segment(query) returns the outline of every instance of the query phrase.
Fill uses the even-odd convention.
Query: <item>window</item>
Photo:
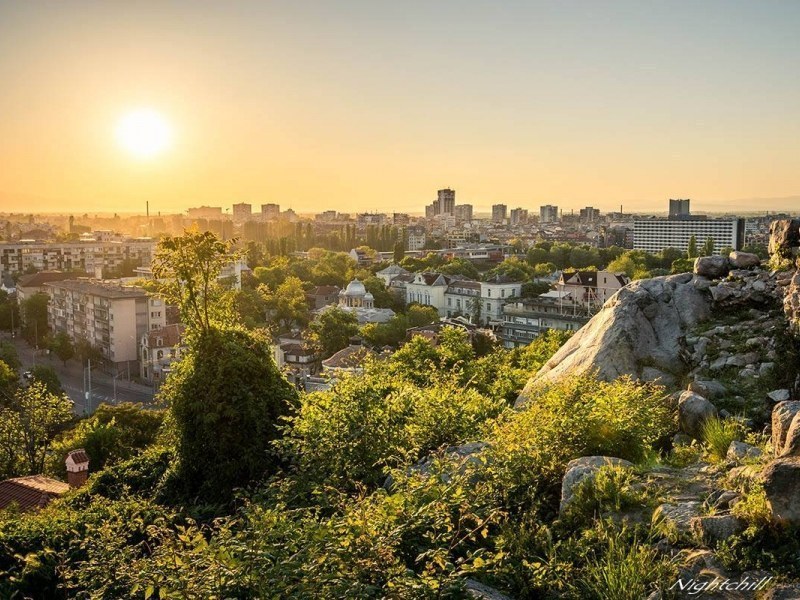
[[[491,288],[487,288],[487,297],[491,297],[492,293],[491,295]]]

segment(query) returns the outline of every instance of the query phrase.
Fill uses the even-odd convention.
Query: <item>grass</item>
[[[744,427],[740,421],[735,419],[723,419],[713,418],[708,420],[703,424],[702,434],[702,438],[706,445],[711,458],[720,461],[725,459],[731,442],[736,441],[741,441],[745,435]]]

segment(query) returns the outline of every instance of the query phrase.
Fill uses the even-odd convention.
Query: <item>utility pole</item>
[[[87,406],[87,414],[91,414],[91,402],[92,402],[91,398],[92,394],[91,373],[91,361],[90,357],[87,361],[87,376],[88,386],[86,394]]]

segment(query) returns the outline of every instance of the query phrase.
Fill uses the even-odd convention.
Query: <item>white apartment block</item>
[[[696,241],[700,250],[708,237],[714,239],[714,253],[718,254],[724,248],[729,247],[739,250],[744,243],[745,219],[643,219],[634,221],[634,249],[657,253],[666,248],[672,248],[686,252],[693,235]]]
[[[35,271],[78,271],[101,277],[123,265],[126,261],[137,266],[150,266],[155,250],[157,242],[150,238],[135,238],[123,241],[97,241],[54,243],[29,241],[31,242],[0,243],[0,275],[12,275]]]
[[[139,344],[143,335],[150,331],[162,328],[166,325],[166,307],[163,300],[149,296],[143,289],[100,280],[75,279],[45,283],[44,287],[50,298],[48,309],[48,322],[53,332],[64,332],[74,341],[85,339],[93,346],[98,348],[108,362],[119,366],[123,363],[136,362],[139,356]]]

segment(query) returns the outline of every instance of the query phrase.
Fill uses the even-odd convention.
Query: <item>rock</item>
[[[779,456],[800,456],[800,412],[793,417],[787,432],[785,441]]]
[[[792,219],[774,220],[770,225],[770,235],[768,249],[770,255],[777,254],[783,257],[789,256],[792,249],[800,246],[800,220]]]
[[[715,490],[705,501],[706,506],[715,510],[729,510],[731,503],[738,499],[740,496],[738,492],[727,490]]]
[[[755,254],[738,251],[734,251],[729,254],[728,260],[733,267],[739,269],[748,269],[760,265],[761,259]]]
[[[561,514],[570,502],[573,496],[577,485],[588,478],[592,478],[596,475],[600,468],[607,466],[615,466],[625,468],[632,468],[633,464],[628,461],[614,457],[598,456],[590,456],[586,457],[581,457],[570,461],[567,466],[562,481],[560,509]]]
[[[776,458],[763,469],[761,479],[772,515],[777,521],[792,525],[800,525],[800,457]]]
[[[758,371],[760,376],[765,375],[769,373],[774,369],[776,363],[770,362],[763,362],[759,367]]]
[[[641,380],[646,382],[650,382],[667,387],[674,387],[676,382],[674,376],[658,369],[649,366],[642,369]]]
[[[466,597],[481,600],[511,600],[510,597],[496,589],[472,579],[467,579],[465,585]]]
[[[771,391],[767,394],[768,398],[777,403],[787,401],[791,398],[791,394],[789,389],[779,389]]]
[[[536,385],[554,381],[564,376],[571,377],[593,371],[599,380],[612,381],[623,374],[639,379],[645,367],[652,367],[674,376],[680,376],[689,369],[684,357],[683,338],[692,328],[711,315],[711,304],[708,294],[692,285],[692,274],[681,274],[636,281],[627,285],[610,298],[599,312],[561,347],[527,384],[517,401],[518,406],[525,403]]]
[[[744,465],[731,469],[727,474],[727,478],[729,482],[735,485],[742,485],[747,486],[759,479],[760,475],[759,469],[752,465]]]
[[[731,515],[721,515],[719,516],[702,516],[691,519],[690,525],[693,532],[697,538],[711,544],[716,544],[742,532],[746,528],[746,524],[740,519]]]
[[[690,445],[692,441],[692,437],[684,433],[678,432],[673,437],[673,446],[685,446]]]
[[[678,535],[691,533],[691,523],[692,519],[699,516],[702,506],[699,501],[690,501],[681,503],[665,503],[658,506],[653,514],[653,521],[662,531],[678,533]]]
[[[775,456],[780,456],[783,452],[789,430],[795,417],[800,411],[800,401],[784,401],[777,404],[773,409],[771,417],[772,443]]]
[[[797,600],[800,596],[800,584],[778,584],[771,588],[762,596],[762,600]]]
[[[694,269],[695,274],[713,279],[716,279],[724,276],[729,272],[730,265],[727,257],[721,256],[708,256],[704,257],[699,257],[695,260]]]
[[[757,458],[762,455],[762,451],[758,447],[738,441],[733,440],[731,443],[727,451],[726,457],[730,460],[740,461],[747,458]]]
[[[683,431],[696,439],[701,439],[703,425],[709,419],[718,417],[718,413],[716,407],[705,398],[694,392],[686,390],[682,393],[679,399],[678,412],[680,426]]]
[[[724,397],[728,394],[727,388],[722,384],[714,380],[695,380],[689,384],[688,389],[710,400],[712,400]]]

